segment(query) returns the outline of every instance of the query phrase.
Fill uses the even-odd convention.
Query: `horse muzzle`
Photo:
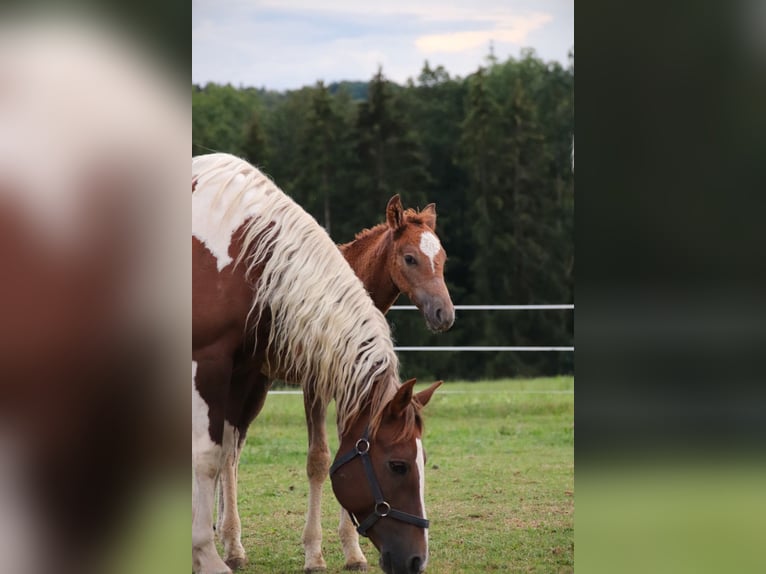
[[[414,555],[402,560],[396,560],[390,552],[382,552],[379,563],[382,570],[387,574],[420,574],[425,571],[425,567],[426,561],[424,557],[418,555]]]
[[[442,301],[434,300],[426,303],[422,309],[423,314],[429,329],[435,332],[444,332],[450,329],[454,323],[455,315],[454,308],[450,300]]]

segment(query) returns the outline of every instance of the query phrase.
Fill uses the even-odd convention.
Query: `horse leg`
[[[238,465],[241,452],[244,445],[244,437],[240,437],[234,449],[224,463],[219,482],[219,513],[217,525],[217,530],[224,547],[224,562],[233,570],[244,567],[247,563],[246,553],[241,541],[241,522],[238,511],[237,500]]]
[[[225,461],[221,474],[216,481],[216,497],[218,505],[217,516],[217,520],[214,526],[215,531],[220,538],[223,525],[224,505],[224,495],[221,484],[221,476],[223,473],[225,468],[229,463],[229,461]]]
[[[242,371],[235,371],[233,378],[233,386],[229,396],[229,408],[226,416],[238,429],[235,448],[227,459],[222,470],[219,485],[219,512],[217,528],[221,540],[224,546],[224,559],[227,565],[234,570],[244,567],[247,563],[246,554],[241,542],[241,523],[237,503],[238,465],[246,437],[247,428],[259,413],[264,405],[271,383],[265,376],[257,372],[246,369]]]
[[[214,542],[213,519],[215,484],[222,465],[233,445],[233,427],[225,423],[223,415],[225,403],[225,396],[231,369],[224,361],[208,361],[199,362],[192,361],[192,460],[193,464],[192,531],[192,566],[195,574],[228,574],[232,572],[219,556]]]
[[[346,560],[345,569],[355,571],[366,571],[368,566],[367,561],[359,545],[358,533],[348,513],[345,509],[341,508],[340,522],[338,531],[344,555]]]
[[[322,548],[321,507],[322,488],[328,473],[330,464],[330,453],[325,429],[326,405],[319,401],[314,401],[314,394],[304,389],[304,405],[307,423],[309,444],[307,462],[307,474],[309,482],[309,489],[308,512],[302,538],[305,554],[304,572],[312,572],[326,570],[326,563],[323,557]]]

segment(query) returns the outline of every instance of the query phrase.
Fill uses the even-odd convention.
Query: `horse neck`
[[[384,313],[391,307],[400,294],[400,290],[393,282],[389,268],[393,246],[393,238],[386,224],[381,224],[360,235],[353,241],[340,246],[341,252],[370,295],[376,307]]]

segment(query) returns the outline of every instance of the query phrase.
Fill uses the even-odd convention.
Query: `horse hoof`
[[[356,562],[349,564],[345,565],[344,570],[362,572],[366,572],[368,568],[367,562]]]
[[[225,560],[226,565],[233,570],[237,570],[245,567],[247,563],[247,558],[243,557],[232,557],[234,558],[229,558]]]
[[[304,571],[305,574],[310,574],[317,573],[326,572],[326,567],[313,567],[309,568],[305,568]]]

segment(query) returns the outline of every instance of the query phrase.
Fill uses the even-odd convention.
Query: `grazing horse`
[[[422,573],[428,560],[427,529],[424,500],[424,459],[420,412],[440,382],[413,396],[414,379],[401,385],[388,324],[325,231],[255,167],[228,154],[213,154],[192,159],[193,336],[192,349],[193,499],[192,547],[193,569],[198,574],[231,572],[215,548],[213,533],[214,481],[252,419],[262,406],[271,378],[302,381],[306,408],[324,412],[329,402],[335,399],[340,446],[356,445],[354,452],[341,454],[332,477],[333,489],[340,503],[366,526],[362,531],[381,552],[380,565],[386,573]],[[364,560],[348,518],[340,525],[347,567]],[[370,486],[366,497],[359,489],[359,474],[363,471]],[[326,474],[330,456],[319,465]],[[326,444],[316,448],[325,453]]]
[[[436,222],[435,204],[430,204],[420,212],[411,209],[403,210],[399,195],[390,198],[386,210],[386,222],[358,233],[353,241],[339,246],[341,252],[370,295],[376,307],[385,314],[402,292],[420,309],[430,329],[439,332],[449,329],[454,321],[454,308],[443,276],[446,254],[435,232]],[[322,570],[327,567],[322,554],[321,505],[322,490],[327,474],[327,462],[330,456],[325,427],[326,409],[309,400],[305,405],[309,444],[307,467],[309,482],[309,510],[303,536],[306,571]],[[250,420],[239,429],[239,439],[233,454],[225,463],[220,479],[217,531],[223,542],[226,563],[234,568],[242,567],[247,561],[241,541],[241,524],[237,507],[237,479],[238,465]],[[255,390],[245,401],[254,406],[250,414],[254,419],[264,403],[268,385],[258,385]],[[366,567],[365,556],[354,548],[346,553],[354,557],[352,563],[358,570]],[[349,545],[359,545],[349,539]]]

